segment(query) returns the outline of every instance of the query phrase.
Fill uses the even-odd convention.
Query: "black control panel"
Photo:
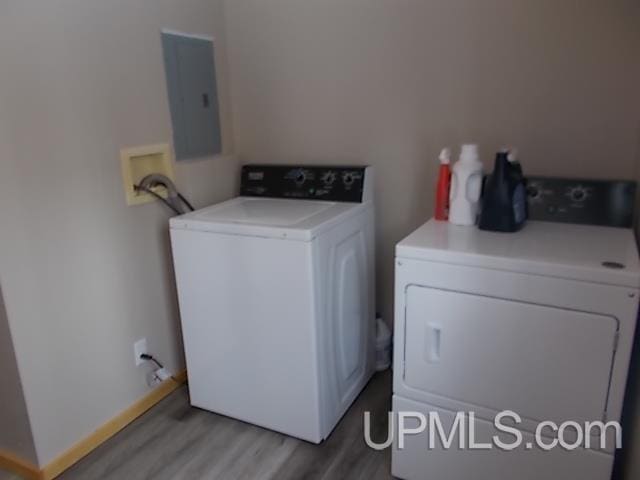
[[[294,166],[272,165],[246,165],[242,168],[240,196],[247,196],[281,198],[289,198],[361,203],[363,199],[365,180],[365,167],[359,166],[348,167],[342,166]]]
[[[569,179],[562,178],[528,176],[527,185],[529,204],[529,219],[534,220],[620,227],[628,228],[632,226],[635,201],[636,183],[631,181],[608,181]]]

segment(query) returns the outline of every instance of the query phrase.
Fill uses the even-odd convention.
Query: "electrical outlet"
[[[170,373],[164,368],[160,368],[148,373],[146,377],[147,381],[147,385],[150,387],[154,387],[159,385],[171,377]]]
[[[151,371],[151,372],[146,373],[145,377],[146,379],[146,383],[148,387],[154,387],[158,386],[161,382],[160,380],[157,376],[155,371]]]
[[[146,362],[141,357],[142,354],[148,353],[147,346],[147,342],[146,338],[143,338],[134,343],[135,366],[138,366]]]
[[[171,374],[168,372],[166,368],[161,368],[157,370],[156,370],[155,374],[158,379],[163,382],[168,379],[171,378]]]

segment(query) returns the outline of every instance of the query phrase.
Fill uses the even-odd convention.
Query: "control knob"
[[[343,182],[346,187],[349,187],[354,183],[355,179],[355,178],[353,174],[354,173],[348,172],[343,175]]]
[[[305,183],[306,179],[306,175],[304,171],[301,170],[297,172],[295,176],[295,182],[297,186],[301,186]]]
[[[574,202],[581,202],[585,201],[588,197],[588,191],[581,185],[573,187],[569,190],[568,195],[570,199]]]
[[[527,188],[527,193],[530,198],[535,199],[539,198],[540,194],[540,193],[539,189],[537,185],[532,185]]]
[[[322,181],[327,185],[330,185],[334,183],[336,179],[336,173],[332,171],[327,171],[329,172],[324,173],[322,177]]]

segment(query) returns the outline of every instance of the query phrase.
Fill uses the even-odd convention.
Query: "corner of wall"
[[[37,466],[37,456],[21,380],[16,357],[1,285],[0,286],[0,376],[3,380],[4,385],[0,392],[0,450],[8,451],[25,460]]]

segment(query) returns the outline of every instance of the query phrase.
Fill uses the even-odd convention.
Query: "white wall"
[[[137,338],[147,337],[150,349],[174,371],[183,368],[178,320],[168,246],[167,211],[157,203],[131,208],[125,205],[119,162],[120,147],[171,141],[170,117],[165,85],[160,37],[160,27],[215,36],[226,151],[232,151],[222,1],[212,0],[52,0],[44,2],[7,1],[0,8],[0,112],[0,266],[5,300],[40,466],[48,462],[148,392],[143,369],[134,369],[132,345]],[[178,165],[178,186],[199,206],[224,199],[236,192],[237,163],[227,155]]]
[[[488,167],[494,151],[504,143],[519,145],[525,170],[530,173],[577,177],[634,179],[639,160],[640,92],[640,3],[635,0],[429,0],[226,0],[226,8],[235,144],[240,161],[365,163],[377,166],[378,227],[378,303],[387,320],[392,320],[393,245],[432,214],[437,154],[442,146],[473,140],[480,143]],[[640,462],[640,436],[636,436],[635,445],[629,448],[631,461]]]
[[[313,0],[302,2],[294,0],[227,0],[226,5],[229,58],[236,151],[242,161],[327,162],[369,163],[377,167],[379,274],[380,306],[388,320],[391,316],[393,245],[432,214],[437,155],[441,147],[472,140],[480,143],[487,165],[500,145],[508,143],[520,146],[525,170],[531,173],[573,176],[634,178],[640,105],[640,65],[637,60],[640,37],[640,2],[629,0],[586,0],[578,2],[551,0]]]

